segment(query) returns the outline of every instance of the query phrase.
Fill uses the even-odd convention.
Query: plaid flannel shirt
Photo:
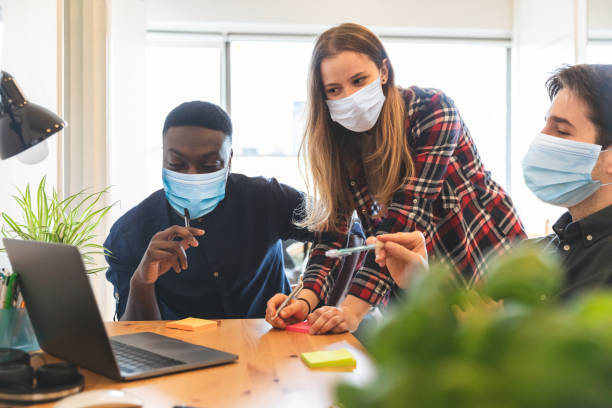
[[[439,258],[450,260],[459,278],[469,285],[477,281],[486,270],[487,255],[491,252],[502,253],[509,249],[513,240],[526,237],[523,228],[510,198],[501,187],[492,180],[484,168],[469,132],[452,100],[439,90],[411,87],[401,91],[406,103],[406,135],[413,154],[415,173],[401,189],[395,192],[384,216],[379,215],[379,206],[369,191],[362,165],[347,181],[353,194],[355,208],[367,236],[398,232],[419,230],[424,234],[428,253],[432,259]],[[335,240],[328,238],[317,241],[311,253],[304,277],[304,287],[314,291],[324,302],[335,280],[340,264],[338,260],[325,257],[325,250],[344,247],[346,237],[338,236]],[[382,301],[395,285],[388,271],[375,263],[374,252],[369,252],[354,276],[348,293],[374,305]]]

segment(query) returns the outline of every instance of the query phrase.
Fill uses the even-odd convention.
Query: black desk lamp
[[[5,71],[1,71],[0,86],[0,159],[4,160],[18,154],[43,141],[65,127],[66,123],[56,114],[41,106],[28,101],[11,75]]]

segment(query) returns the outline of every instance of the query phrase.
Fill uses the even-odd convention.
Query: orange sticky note
[[[165,323],[167,328],[171,328],[190,331],[193,331],[210,328],[213,328],[217,326],[217,321],[195,318],[190,317],[181,320],[169,322]]]

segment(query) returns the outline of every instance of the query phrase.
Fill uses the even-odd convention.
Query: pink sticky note
[[[294,324],[286,326],[285,330],[288,331],[296,332],[301,333],[309,333],[310,326],[308,322],[304,320],[304,322]]]

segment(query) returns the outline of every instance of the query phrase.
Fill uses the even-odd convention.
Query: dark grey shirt
[[[612,286],[612,205],[573,223],[570,212],[563,214],[553,226],[554,233],[545,237],[531,240],[544,244],[547,249],[554,250],[562,255],[566,273],[566,281],[562,296],[569,296],[577,290],[588,288],[592,289],[603,286]]]

